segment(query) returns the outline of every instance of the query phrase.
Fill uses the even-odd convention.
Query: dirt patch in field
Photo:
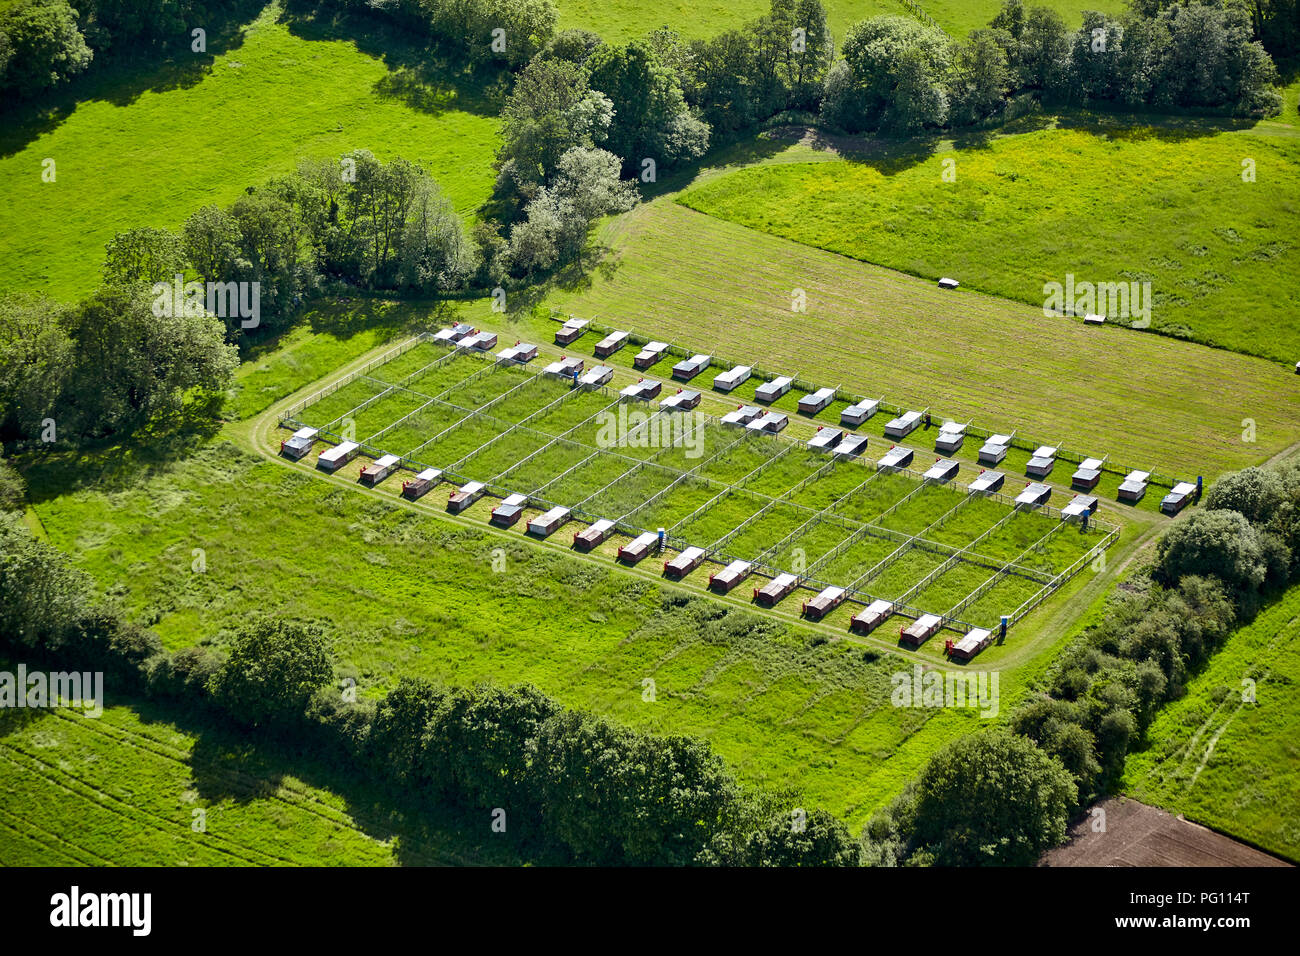
[[[1109,798],[1095,804],[1083,818],[1071,826],[1069,843],[1044,854],[1039,866],[1139,866],[1184,867],[1289,866],[1286,862],[1168,812],[1125,798]],[[1094,820],[1099,820],[1097,810],[1104,811],[1105,832],[1094,832]]]

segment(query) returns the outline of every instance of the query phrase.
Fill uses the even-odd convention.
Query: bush
[[[1064,840],[1069,810],[1077,803],[1077,789],[1067,770],[1028,739],[1001,729],[968,734],[937,753],[923,771],[918,782],[914,840],[920,848],[930,851],[939,865],[1032,865],[1042,851]]]
[[[1235,511],[1206,510],[1172,526],[1160,540],[1157,549],[1157,563],[1159,574],[1166,583],[1176,583],[1184,577],[1192,575],[1219,577],[1235,596],[1240,606],[1253,607],[1258,593],[1268,577],[1270,564],[1269,548],[1259,533],[1242,514]]]
[[[211,679],[209,687],[214,697],[238,722],[253,725],[289,723],[301,718],[312,695],[333,676],[333,669],[322,630],[318,627],[291,620],[264,618],[245,625],[236,633],[228,658]]]
[[[24,509],[26,504],[26,482],[18,472],[8,461],[0,459],[0,511],[20,511]]]

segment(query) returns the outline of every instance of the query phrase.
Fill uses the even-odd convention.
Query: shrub
[[[1064,840],[1069,809],[1077,802],[1077,787],[1064,767],[1026,738],[1002,729],[969,734],[938,752],[922,772],[918,784],[915,817],[915,840],[919,847],[930,851],[939,865],[1030,865],[1043,850]]]
[[[285,723],[302,717],[308,702],[316,691],[332,677],[333,670],[324,635],[319,627],[291,620],[263,618],[246,625],[236,632],[228,658],[213,676],[209,686],[213,695],[238,722],[253,725]]]

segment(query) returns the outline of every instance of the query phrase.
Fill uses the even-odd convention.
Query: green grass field
[[[40,713],[6,711],[0,723],[0,866],[279,866],[517,863],[506,846],[494,841],[486,823],[473,833],[473,821],[443,811],[439,820],[405,814],[357,779],[306,760],[258,748],[236,734],[195,722],[180,727],[150,703],[122,702],[93,720],[63,710]]]
[[[1300,421],[1294,412],[1300,378],[1277,364],[1165,337],[1044,318],[1040,309],[981,294],[938,290],[932,283],[695,212],[664,195],[608,223],[597,237],[609,250],[606,265],[547,297],[547,304],[576,315],[687,346],[716,349],[716,354],[899,404],[1026,435],[1088,454],[1109,455],[1113,463],[1178,476],[1207,476],[1262,461],[1300,440]],[[510,335],[553,335],[554,323],[524,319],[514,326],[483,310],[475,319]],[[806,292],[806,314],[790,310],[794,289]],[[1254,423],[1253,442],[1247,440],[1247,419]]]
[[[660,26],[667,25],[689,39],[707,38],[738,27],[767,13],[770,8],[766,0],[678,0],[655,5],[651,13],[633,0],[559,0],[558,28],[581,28],[594,31],[610,42],[625,42],[643,35]],[[954,36],[964,37],[972,30],[986,26],[1001,7],[1000,0],[924,0],[922,6],[941,27]],[[861,20],[880,15],[910,16],[908,9],[896,0],[822,0],[838,48],[850,27]],[[1077,27],[1082,10],[1098,9],[1108,12],[1119,12],[1124,5],[1116,0],[1042,0],[1041,4],[1055,9],[1064,16],[1068,25]]]
[[[116,483],[110,477],[35,505],[46,534],[123,601],[132,616],[154,626],[169,647],[185,646],[206,635],[217,637],[256,609],[329,622],[342,665],[368,695],[378,693],[406,674],[433,676],[452,684],[532,682],[565,702],[647,729],[703,734],[749,782],[792,786],[856,824],[892,795],[938,743],[975,725],[971,713],[897,711],[888,705],[889,675],[902,663],[843,641],[812,648],[800,630],[708,603],[678,607],[668,600],[669,589],[621,574],[607,557],[599,564],[459,527],[243,453],[221,442],[178,464]],[[658,702],[642,703],[641,680],[656,680]],[[507,572],[492,573],[493,549],[505,546]],[[194,548],[204,549],[206,573],[191,572]]]
[[[1129,756],[1124,772],[1125,792],[1142,801],[1160,806],[1296,861],[1300,861],[1300,823],[1295,796],[1300,787],[1300,714],[1295,705],[1295,687],[1300,678],[1300,587],[1294,587],[1249,625],[1234,633],[1205,670],[1189,682],[1186,695],[1165,707],[1147,731],[1148,747]],[[1253,686],[1254,702],[1245,701],[1244,694]]]
[[[738,171],[685,192],[680,201],[693,209],[776,235],[930,279],[952,275],[968,287],[1043,307],[1045,282],[1116,282],[1149,281],[1153,329],[1291,364],[1300,359],[1300,326],[1278,318],[1299,305],[1300,247],[1293,225],[1300,214],[1300,138],[1232,132],[1206,136],[1138,129],[1107,135],[1076,129],[1056,129],[994,139],[991,143],[902,159],[769,164]],[[1255,182],[1242,181],[1242,161],[1255,162]],[[956,180],[944,181],[945,164],[951,161]],[[961,309],[968,301],[959,294],[952,302]],[[1014,250],[1014,255],[990,255],[990,250]]]
[[[8,290],[40,290],[65,300],[86,294],[98,281],[105,243],[118,231],[143,226],[175,228],[205,203],[232,203],[246,188],[292,170],[301,156],[334,156],[363,147],[385,160],[398,155],[424,164],[464,216],[471,213],[491,192],[498,123],[494,109],[455,88],[416,83],[346,40],[305,40],[280,21],[274,3],[247,28],[241,44],[214,58],[204,74],[177,80],[167,68],[137,80],[148,87],[124,102],[118,76],[105,76],[102,87],[52,124],[15,124],[0,134],[0,176],[6,184],[6,202],[0,205],[0,286]],[[42,182],[42,162],[55,160],[57,181]],[[248,103],[268,104],[268,111],[250,116]]]

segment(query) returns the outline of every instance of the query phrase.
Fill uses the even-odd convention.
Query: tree
[[[148,289],[104,288],[68,312],[65,324],[71,344],[71,365],[60,408],[60,426],[66,412],[69,430],[81,436],[98,436],[138,425],[155,414],[178,410],[190,391],[212,394],[227,388],[238,361],[235,347],[225,344],[225,329],[220,321],[202,310],[174,309],[159,315]]]
[[[941,865],[1031,865],[1044,850],[1064,840],[1069,810],[1076,804],[1077,788],[1064,767],[1025,738],[1000,729],[968,734],[936,753],[918,779],[914,839]]]
[[[731,865],[755,867],[850,867],[860,865],[861,848],[842,821],[825,810],[816,808],[797,823],[789,813],[774,815],[762,826],[749,834],[738,858],[726,861]]]
[[[612,103],[614,114],[606,147],[623,160],[625,171],[640,171],[643,159],[650,159],[665,167],[703,155],[708,143],[708,127],[690,114],[681,89],[672,71],[661,62],[651,47],[641,42],[634,42],[624,47],[605,46],[595,51],[588,62],[591,87],[604,93]]]
[[[184,273],[188,264],[181,239],[168,230],[148,227],[141,227],[118,233],[106,245],[106,254],[103,270],[104,281],[111,285],[150,285],[161,282],[173,283],[175,276]]]
[[[18,513],[0,512],[0,646],[12,651],[57,647],[88,608],[91,593],[90,577],[74,567],[66,554],[33,537]]]
[[[367,744],[372,764],[393,781],[416,787],[428,785],[431,781],[424,755],[426,733],[446,695],[445,691],[424,678],[403,677],[377,705]]]
[[[530,62],[519,75],[502,111],[502,143],[497,154],[498,184],[508,193],[513,192],[526,201],[535,197],[539,188],[550,184],[563,154],[572,147],[592,148],[605,140],[613,117],[613,107],[608,97],[590,87],[585,69],[576,63],[563,59],[538,58]]]
[[[63,326],[65,309],[49,300],[30,294],[0,295],[0,438],[36,437],[41,434],[48,419],[55,417],[72,361],[73,344]]]
[[[1213,484],[1205,495],[1204,507],[1208,510],[1222,510],[1238,512],[1254,525],[1267,526],[1281,508],[1286,498],[1285,486],[1280,474],[1273,470],[1257,467],[1249,467],[1240,471],[1224,475]]]
[[[1005,35],[1001,36],[991,30],[972,31],[967,42],[956,44],[952,76],[950,83],[953,119],[958,122],[975,123],[991,118],[1001,111],[1010,83],[1010,73],[1007,57]]]
[[[881,127],[906,132],[945,123],[949,105],[944,83],[951,64],[952,46],[948,37],[941,31],[900,16],[880,16],[861,21],[848,31],[843,50],[847,72],[832,70],[828,77],[824,106],[833,122],[853,133]]]
[[[26,481],[8,460],[0,459],[0,512],[20,511],[26,507]]]
[[[8,62],[3,78],[4,85],[24,97],[29,97],[68,80],[88,67],[94,55],[78,27],[78,13],[64,0],[29,0],[9,12],[3,23],[3,32],[7,40]]]
[[[97,25],[108,32],[115,46],[126,49],[147,45],[155,45],[167,38],[186,34],[190,25],[188,17],[192,13],[190,0],[91,0]]]
[[[292,620],[266,617],[241,626],[235,633],[227,659],[212,679],[211,692],[237,720],[254,726],[289,722],[300,718],[313,694],[333,676],[333,668],[323,632],[319,627]]]
[[[532,773],[545,829],[583,861],[596,864],[679,865],[691,862],[726,822],[739,798],[739,790],[722,760],[702,742],[680,737],[656,738],[616,726],[603,718],[565,710],[547,719],[540,727],[533,750]]]
[[[1060,14],[1049,8],[1034,6],[1026,12],[1018,39],[1017,72],[1016,88],[1035,90],[1043,94],[1055,95],[1063,90],[1070,61],[1070,47],[1066,23]]]
[[[432,178],[422,177],[417,180],[398,250],[398,273],[403,284],[420,292],[430,294],[460,289],[477,268],[477,254],[453,205],[441,192]]]
[[[1196,513],[1187,520],[1174,524],[1159,541],[1157,547],[1157,565],[1161,576],[1166,582],[1176,583],[1187,575],[1217,576],[1236,595],[1239,602],[1258,592],[1268,576],[1268,556],[1259,532],[1239,512],[1224,510],[1209,510]]]
[[[591,224],[597,217],[630,209],[637,201],[635,184],[619,180],[619,158],[604,150],[573,148],[561,156],[553,187],[543,190],[527,207],[525,220],[511,228],[509,260],[515,270],[524,274],[541,272],[572,261],[581,253]]]
[[[241,234],[238,222],[229,213],[214,205],[207,205],[192,214],[186,221],[182,230],[182,246],[185,257],[203,279],[212,282],[225,281],[236,272],[240,249]]]

